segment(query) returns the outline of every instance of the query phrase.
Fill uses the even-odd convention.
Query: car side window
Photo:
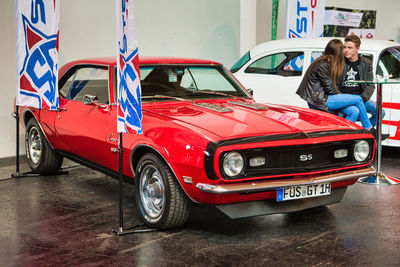
[[[322,56],[323,51],[322,53],[322,51],[312,51],[311,54],[311,63],[317,58],[321,56]],[[364,53],[360,53],[360,55],[362,55],[364,57],[368,58],[372,63],[373,59],[373,55],[372,54]]]
[[[114,65],[113,72],[113,91],[114,99],[114,103],[110,103],[113,104],[117,104],[118,102],[118,79],[117,75],[118,75],[117,67],[115,66]]]
[[[266,74],[278,75],[283,76],[301,76],[303,68],[304,62],[304,52],[285,52],[266,56],[259,59],[254,62],[246,68],[245,73]]]
[[[391,75],[392,78],[400,78],[400,47],[396,47],[394,48],[390,48],[381,53],[379,60],[377,72],[378,75],[382,75],[384,76]]]
[[[311,63],[316,59],[321,56],[322,56],[322,53],[324,52],[320,51],[312,51],[311,54],[311,60],[310,64]]]
[[[87,95],[97,96],[99,103],[105,104],[109,104],[108,73],[108,67],[92,66],[84,66],[76,69],[70,76],[63,85],[60,90],[60,94],[67,99],[78,101],[83,101],[84,96]]]
[[[76,68],[75,70],[70,70],[69,73],[65,74],[69,76],[66,81],[62,84],[59,84],[59,93],[63,98],[67,98],[68,93],[75,76],[76,72]],[[62,79],[63,80],[65,80],[64,76]]]

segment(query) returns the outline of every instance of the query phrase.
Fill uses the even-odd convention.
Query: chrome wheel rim
[[[28,145],[29,155],[31,159],[34,164],[38,164],[38,163],[40,159],[42,150],[41,149],[41,144],[40,135],[38,130],[36,127],[32,127],[29,132],[28,137]]]
[[[165,197],[165,186],[161,175],[157,168],[153,165],[146,165],[141,173],[140,182],[140,197],[143,207],[149,217],[150,216],[153,220],[161,216],[164,209]]]

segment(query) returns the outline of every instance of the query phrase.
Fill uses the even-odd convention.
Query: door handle
[[[118,142],[118,139],[117,138],[113,138],[113,133],[111,133],[109,137],[109,141],[114,142]]]
[[[68,110],[65,108],[57,108],[58,113],[59,112]]]

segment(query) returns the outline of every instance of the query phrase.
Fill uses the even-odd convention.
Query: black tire
[[[190,205],[190,201],[180,186],[169,168],[165,163],[152,153],[147,153],[140,160],[135,171],[136,201],[140,216],[147,225],[152,228],[163,229],[177,227],[183,225],[186,221],[189,215]]]
[[[50,174],[54,173],[59,170],[61,166],[63,161],[63,157],[54,151],[50,146],[47,140],[37,122],[33,117],[28,122],[26,127],[25,140],[25,145],[27,160],[30,167],[33,173],[42,174]]]

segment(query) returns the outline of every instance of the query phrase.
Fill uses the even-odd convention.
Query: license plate
[[[282,201],[298,199],[314,197],[329,195],[331,192],[331,185],[328,181],[328,183],[322,183],[310,185],[306,185],[294,186],[283,188],[278,188],[277,193],[277,201]]]

